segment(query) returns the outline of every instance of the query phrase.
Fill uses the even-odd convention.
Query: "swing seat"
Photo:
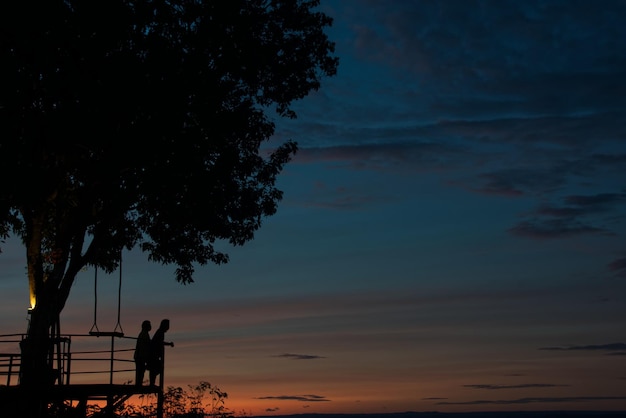
[[[124,333],[123,332],[115,331],[89,331],[89,335],[98,337],[105,336],[117,337],[119,338],[124,337]]]

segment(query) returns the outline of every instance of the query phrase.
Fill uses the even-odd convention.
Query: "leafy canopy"
[[[116,267],[121,249],[139,245],[152,261],[177,265],[176,279],[184,283],[193,282],[194,264],[225,263],[229,257],[214,246],[222,240],[238,246],[252,239],[263,218],[274,214],[282,194],[275,186],[276,177],[296,151],[296,142],[288,141],[264,155],[260,145],[274,134],[274,125],[270,116],[296,117],[289,104],[319,88],[322,77],[335,75],[338,61],[325,30],[333,21],[317,10],[318,0],[62,0],[40,1],[3,2],[0,11],[0,239],[14,233],[22,238],[28,250],[28,263],[38,263],[52,275],[93,264],[110,271]]]

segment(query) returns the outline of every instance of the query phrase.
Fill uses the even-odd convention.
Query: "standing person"
[[[163,372],[164,362],[164,346],[166,343],[164,339],[165,334],[169,329],[170,324],[169,319],[163,319],[161,322],[159,327],[153,336],[150,344],[151,354],[151,359],[149,367],[149,372],[150,385],[154,386],[156,382],[156,377]]]
[[[136,369],[135,386],[142,386],[144,375],[151,357],[151,339],[149,333],[151,329],[151,322],[147,320],[142,322],[141,331],[138,336],[134,354],[134,358]]]

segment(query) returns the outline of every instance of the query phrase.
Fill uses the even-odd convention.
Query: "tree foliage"
[[[296,143],[290,140],[265,153],[260,146],[274,134],[273,116],[295,118],[291,103],[319,88],[322,77],[335,75],[337,64],[333,44],[324,32],[332,20],[317,10],[318,0],[68,0],[3,2],[0,11],[0,239],[16,233],[26,245],[29,279],[39,302],[52,291],[63,304],[77,272],[86,265],[98,266],[108,271],[116,269],[121,249],[139,246],[153,262],[177,265],[176,279],[185,284],[193,281],[194,266],[228,261],[228,255],[216,246],[222,241],[239,246],[252,239],[265,217],[274,214],[283,193],[275,187],[276,178],[296,150]]]
[[[275,187],[277,176],[296,151],[296,143],[290,140],[267,151],[261,147],[274,133],[273,117],[296,117],[290,104],[319,88],[322,77],[334,75],[338,64],[333,44],[324,32],[332,20],[317,9],[318,0],[19,0],[0,3],[0,244],[12,234],[22,239],[25,247],[31,303],[28,337],[21,342],[20,383],[25,386],[48,386],[55,376],[50,338],[60,335],[59,318],[77,274],[85,266],[95,266],[110,272],[117,268],[122,250],[140,247],[151,261],[177,266],[175,278],[182,283],[192,283],[195,267],[209,263],[225,263],[229,257],[217,244],[242,245],[253,238],[264,218],[274,214],[283,193]],[[38,417],[44,398],[27,404],[24,416]]]

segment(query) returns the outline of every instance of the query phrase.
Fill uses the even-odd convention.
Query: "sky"
[[[169,318],[172,326],[165,337],[176,344],[166,348],[165,386],[185,386],[207,380],[228,393],[227,408],[250,415],[424,411],[595,410],[626,410],[626,54],[626,1],[494,0],[478,1],[322,0],[320,9],[335,19],[327,34],[335,41],[340,64],[337,76],[322,80],[322,88],[294,105],[298,119],[277,122],[275,141],[296,140],[300,149],[278,181],[285,195],[276,215],[267,219],[252,242],[230,250],[230,264],[199,268],[195,283],[184,286],[174,280],[172,267],[153,264],[137,251],[124,253],[122,270],[109,276],[88,270],[81,272],[61,318],[62,333],[87,333],[95,324],[102,332],[120,326],[128,337],[138,335],[143,319],[151,319],[155,331],[161,318]],[[24,333],[27,327],[28,288],[23,250],[16,239],[8,240],[0,257],[0,333]]]

